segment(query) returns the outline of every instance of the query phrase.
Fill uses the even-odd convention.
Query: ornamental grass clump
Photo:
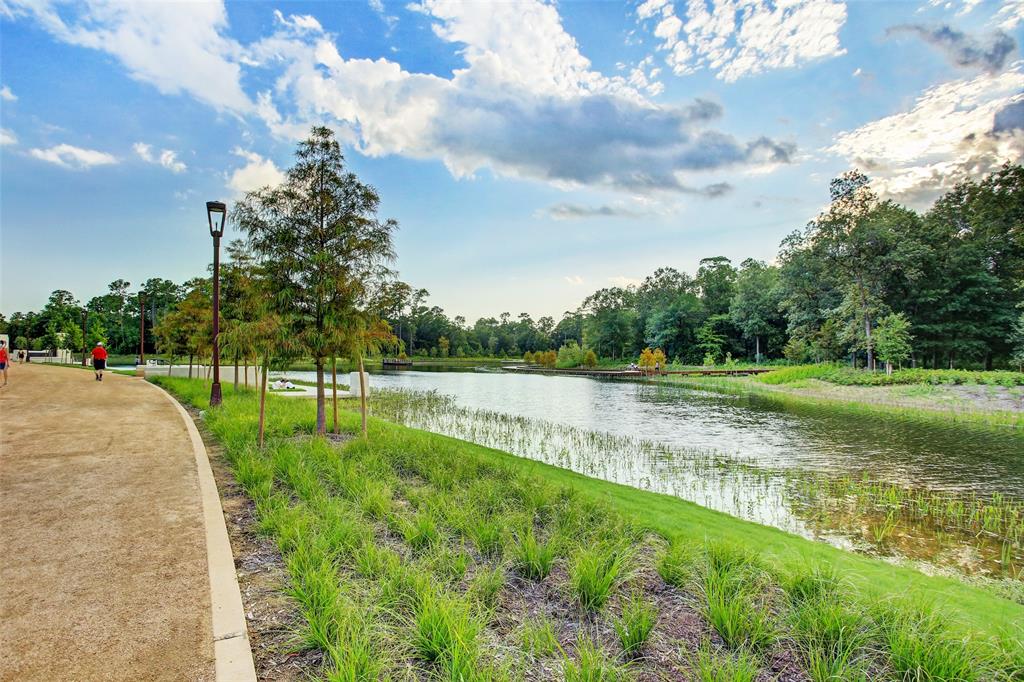
[[[651,634],[657,622],[658,616],[657,607],[643,596],[642,592],[636,592],[623,604],[620,616],[614,623],[614,627],[626,657],[633,657],[641,653]]]
[[[754,682],[760,673],[760,669],[757,657],[750,652],[742,649],[734,652],[717,650],[706,639],[693,655],[689,656],[694,678],[697,682]]]
[[[621,582],[625,579],[630,557],[629,549],[622,545],[606,543],[579,548],[569,565],[569,580],[573,596],[585,611],[596,611],[601,609]]]
[[[553,542],[539,542],[532,528],[521,534],[514,547],[514,554],[517,570],[526,578],[537,581],[542,580],[550,574],[555,555]]]
[[[609,658],[594,641],[587,637],[581,635],[577,642],[574,659],[566,655],[563,661],[563,678],[565,682],[616,682],[625,678],[624,671]]]

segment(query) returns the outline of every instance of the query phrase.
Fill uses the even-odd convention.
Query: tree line
[[[365,276],[376,283],[357,294],[372,299],[372,308],[389,331],[381,348],[388,352],[437,357],[522,357],[578,345],[579,351],[562,355],[582,359],[588,349],[601,358],[636,360],[645,348],[660,349],[669,361],[691,364],[721,363],[728,358],[753,360],[785,358],[795,362],[847,361],[874,368],[880,356],[924,367],[1001,367],[1024,362],[1024,166],[1008,164],[980,180],[962,182],[921,213],[876,196],[865,175],[852,171],[830,182],[828,207],[807,225],[786,237],[773,264],[749,258],[736,265],[722,255],[702,259],[694,275],[669,267],[660,268],[635,286],[601,288],[559,319],[506,312],[471,323],[428,302],[429,293],[399,281],[385,267]],[[134,294],[125,280],[111,282],[108,293],[80,305],[68,291],[55,290],[42,312],[14,313],[5,325],[16,347],[56,348],[61,338],[65,347],[78,348],[104,338],[114,353],[137,353],[142,315],[147,352],[175,347],[177,355],[201,357],[208,347],[210,279],[206,276],[178,285],[163,279],[150,279]],[[226,327],[247,304],[243,295],[256,262],[286,259],[307,235],[285,223],[266,228],[264,251],[254,253],[253,227],[264,215],[252,205],[255,195],[240,203],[239,227],[248,230],[249,240],[232,244],[222,274]],[[316,328],[328,313],[304,299],[305,289],[294,278],[276,282],[278,297],[289,291]],[[161,320],[174,314],[176,339],[160,338]],[[321,349],[327,341],[309,339],[308,348]],[[386,239],[376,234],[390,254],[390,230]],[[337,293],[339,300],[356,293]]]

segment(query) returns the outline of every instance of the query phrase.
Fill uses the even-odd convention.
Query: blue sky
[[[405,282],[430,290],[432,302],[469,319],[505,311],[558,316],[598,287],[634,283],[661,265],[693,272],[702,256],[772,259],[783,236],[807,223],[826,202],[828,179],[853,166],[866,170],[884,195],[920,209],[959,179],[981,174],[1024,154],[1024,66],[1020,51],[1024,1],[930,0],[887,2],[728,0],[616,2],[453,2],[442,0],[205,3],[0,0],[0,311],[41,308],[51,290],[64,287],[86,300],[119,276],[137,284],[154,275],[182,281],[203,271],[211,256],[203,202],[235,199],[248,189],[279,180],[297,141],[315,123],[337,130],[352,169],[382,193],[382,216],[399,220],[397,266]]]

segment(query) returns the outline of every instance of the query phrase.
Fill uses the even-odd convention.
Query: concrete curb
[[[202,501],[208,562],[216,677],[217,682],[255,682],[256,676],[243,608],[231,549],[219,496],[205,446],[198,430],[191,417],[176,399],[159,386],[144,381],[162,394],[173,404],[185,423],[193,446]]]

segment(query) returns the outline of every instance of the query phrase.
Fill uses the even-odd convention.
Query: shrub
[[[582,364],[586,367],[591,368],[596,367],[598,363],[598,359],[594,351],[588,348],[585,352],[583,362]]]
[[[534,353],[530,351],[526,351],[524,354],[523,359],[526,364],[535,364],[535,358]]]
[[[556,366],[559,368],[574,368],[583,364],[584,356],[584,352],[574,339],[559,348],[556,359]]]

